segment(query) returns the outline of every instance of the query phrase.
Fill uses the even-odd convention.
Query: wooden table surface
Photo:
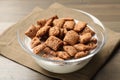
[[[0,0],[0,34],[11,25],[15,23],[21,19],[25,16],[30,12],[31,12],[34,7],[38,6],[45,9],[45,8],[49,7],[52,3],[57,2],[58,2],[68,7],[79,9],[83,10],[90,13],[94,15],[101,20],[106,27],[108,27],[113,30],[117,32],[120,32],[120,0]],[[54,80],[51,78],[49,78],[43,75],[33,71],[12,61],[9,60],[1,56],[0,57],[0,80]],[[117,49],[114,52],[115,55],[112,56],[108,62],[96,75],[93,80],[120,80],[120,60],[119,62],[120,54],[120,44]]]

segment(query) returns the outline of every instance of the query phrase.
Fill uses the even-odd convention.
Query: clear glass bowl
[[[97,45],[97,46],[94,50],[90,52],[90,54],[84,57],[77,59],[68,60],[60,61],[47,59],[33,53],[29,46],[30,39],[26,36],[25,36],[24,32],[26,31],[29,26],[27,27],[22,27],[17,30],[17,35],[18,41],[22,48],[28,53],[25,53],[31,55],[40,66],[45,69],[51,72],[58,73],[68,73],[73,72],[80,69],[86,65],[92,58],[92,57],[100,51],[103,46],[105,42],[106,34],[105,34],[106,32],[104,27],[102,23],[94,16],[88,13],[81,10],[74,9],[72,10],[80,13],[81,13],[85,16],[89,17],[91,20],[92,21],[88,22],[88,24],[95,32],[98,40]],[[26,24],[25,26],[27,26]],[[21,33],[22,32],[24,33]]]

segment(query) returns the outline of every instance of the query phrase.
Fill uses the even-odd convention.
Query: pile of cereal
[[[95,49],[97,45],[97,39],[94,37],[93,37],[95,34],[95,32],[88,27],[86,22],[80,21],[79,21],[76,23],[74,19],[70,18],[58,18],[58,16],[56,15],[48,19],[42,19],[37,21],[37,26],[33,25],[31,25],[27,31],[25,33],[30,39],[31,37],[31,48],[32,48],[34,53],[36,54],[40,54],[41,51],[45,53],[42,56],[42,57],[49,58],[53,60],[62,60],[75,59],[83,57],[89,54],[91,50]]]

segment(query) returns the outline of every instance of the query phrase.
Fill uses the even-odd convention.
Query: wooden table
[[[52,4],[52,3],[57,2],[58,2],[68,7],[79,9],[83,10],[90,13],[94,15],[101,20],[106,27],[108,27],[113,30],[117,32],[120,32],[120,0],[58,0],[60,1],[56,0],[0,0],[0,34],[11,25],[15,23],[21,19],[30,12],[31,12],[34,7],[38,6],[42,8],[46,8]],[[51,78],[49,78],[43,75],[33,71],[12,61],[9,60],[1,56],[0,57],[0,80],[54,80]],[[94,80],[119,80],[120,78],[120,61],[118,61],[120,57],[120,46],[118,46],[118,47],[115,51],[113,57],[111,57],[107,64],[98,72],[94,78]]]

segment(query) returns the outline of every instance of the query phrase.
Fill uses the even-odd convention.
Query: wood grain
[[[13,62],[1,56],[0,57],[0,80],[54,80],[43,75],[38,74],[38,73],[31,70],[27,68]]]

